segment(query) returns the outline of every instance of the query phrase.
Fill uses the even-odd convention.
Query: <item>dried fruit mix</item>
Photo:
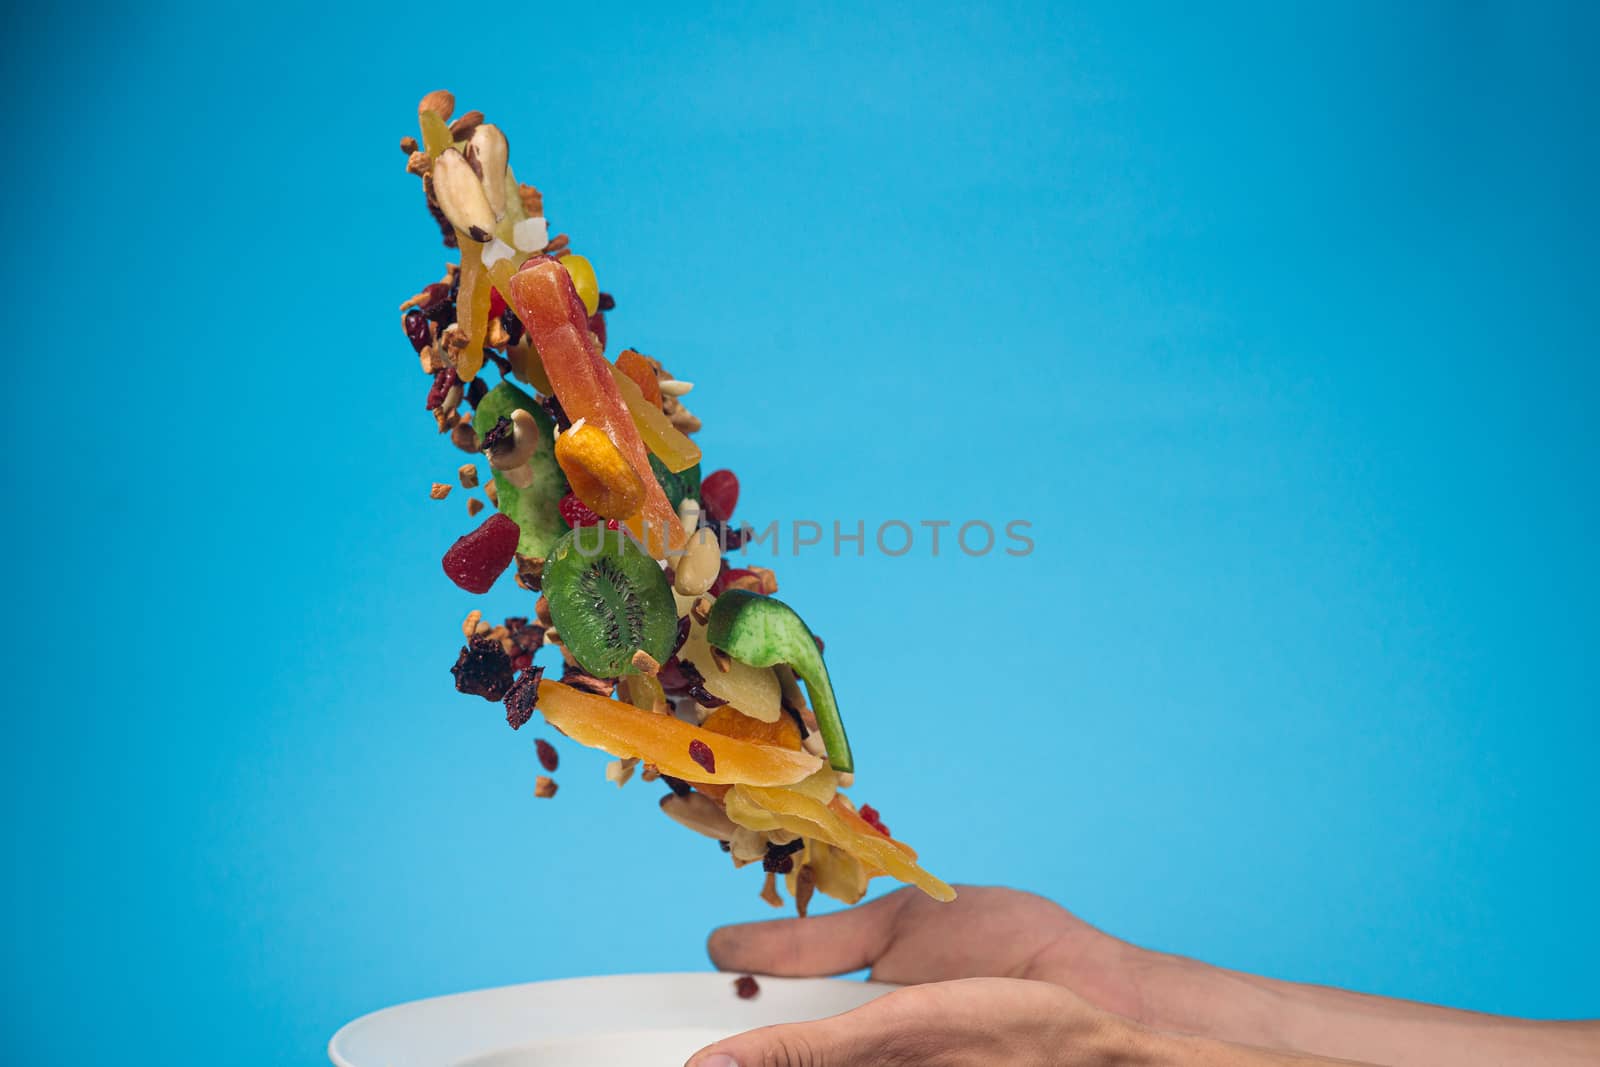
[[[777,578],[766,568],[729,566],[745,535],[731,523],[741,487],[732,470],[700,474],[699,421],[683,403],[693,386],[632,347],[607,360],[607,314],[617,306],[588,259],[573,252],[566,234],[551,236],[541,194],[514,177],[506,135],[475,111],[454,120],[455,97],[438,90],[418,105],[421,140],[403,138],[408,172],[420,176],[427,210],[460,260],[401,305],[401,327],[428,380],[425,403],[436,429],[464,451],[481,453],[492,476],[481,488],[496,512],[443,553],[443,570],[463,591],[486,594],[507,571],[536,601],[532,615],[492,625],[474,610],[461,626],[466,640],[452,669],[457,690],[503,704],[509,726],[519,730],[539,713],[554,732],[615,757],[605,776],[620,787],[643,762],[641,779],[668,785],[660,807],[675,821],[715,841],[736,867],[762,863],[762,899],[781,904],[776,881],[782,877],[803,916],[814,889],[854,904],[874,876],[888,874],[947,901],[955,891],[922,869],[869,805],[857,809],[841,790],[853,782],[854,763],[818,639],[791,608],[774,598]],[[548,679],[533,658],[548,646],[564,661],[560,681]],[[539,768],[554,774],[560,759],[549,739],[535,739]],[[477,467],[461,464],[456,480],[468,493],[479,487]],[[538,774],[535,796],[555,797],[556,781]],[[740,996],[754,996],[755,981],[741,978]],[[451,485],[437,481],[429,493],[443,499]],[[472,496],[469,516],[484,507]]]

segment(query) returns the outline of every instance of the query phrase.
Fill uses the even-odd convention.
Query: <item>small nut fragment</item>
[[[419,145],[415,137],[408,135],[401,138],[400,143],[400,150],[409,156],[419,150]]]
[[[777,593],[779,588],[774,572],[768,568],[752,565],[747,568],[757,579],[759,583],[756,590],[764,595],[771,595]]]
[[[465,156],[479,177],[485,194],[497,220],[503,218],[506,210],[508,144],[503,132],[492,124],[480,124],[473,128]]]
[[[499,504],[497,483],[491,481],[484,486],[484,491],[490,502],[498,508]]]
[[[701,528],[695,532],[674,572],[674,590],[685,596],[699,596],[709,590],[720,574],[722,561],[721,548],[715,532],[708,528]]]
[[[662,811],[681,825],[714,840],[730,840],[742,829],[731,821],[716,802],[704,794],[697,792],[691,792],[681,796],[676,793],[670,793],[662,797],[660,804]],[[765,853],[765,844],[763,840],[758,858]]]
[[[642,649],[637,649],[631,659],[632,666],[642,674],[653,677],[660,672],[660,663]]]
[[[707,597],[701,595],[693,604],[690,609],[690,613],[695,622],[702,626],[708,625],[709,616],[713,601]]]
[[[619,788],[623,786],[630,780],[640,760],[636,758],[614,760],[607,764],[605,772],[607,780],[615,783]]]
[[[694,383],[669,378],[659,380],[658,384],[662,393],[668,396],[679,397],[686,395],[694,388]]]
[[[550,798],[556,795],[558,785],[553,779],[545,775],[538,775],[535,780],[535,796],[539,798]]]
[[[645,763],[641,772],[641,779],[646,782],[654,782],[660,777],[660,773],[657,767],[653,764],[649,763]]]
[[[468,498],[467,505],[467,509],[470,517],[474,517],[482,511],[485,506],[484,502],[476,497]]]
[[[461,486],[465,489],[473,489],[479,485],[479,475],[475,463],[464,463],[458,469],[458,475]]]
[[[732,659],[727,653],[720,649],[712,647],[710,649],[712,658],[718,670],[723,673],[727,673],[731,672]]]
[[[480,242],[490,241],[497,220],[483,185],[474,169],[460,151],[452,147],[444,151],[434,161],[431,173],[432,187],[440,208],[450,223],[459,231]]]
[[[420,176],[428,174],[432,166],[432,158],[424,151],[414,150],[408,158],[407,167],[407,173]]]
[[[438,483],[436,482],[431,484],[430,495],[431,499],[438,500],[446,499],[453,487],[445,483]]]
[[[425,95],[420,102],[418,108],[419,114],[423,111],[432,111],[439,115],[441,119],[448,122],[455,106],[455,99],[454,94],[446,90],[435,90]]]
[[[468,453],[476,453],[480,451],[480,444],[478,436],[471,422],[463,420],[454,427],[451,432],[451,442],[459,449]]]
[[[482,619],[483,614],[481,610],[474,609],[473,611],[469,612],[463,621],[461,629],[464,638],[470,638],[477,630],[478,626]]]

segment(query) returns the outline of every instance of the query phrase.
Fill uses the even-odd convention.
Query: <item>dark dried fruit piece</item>
[[[760,989],[757,980],[751,975],[740,975],[733,983],[737,996],[742,999],[753,999],[759,995]]]
[[[715,759],[713,751],[705,742],[694,738],[689,745],[689,757],[709,773],[715,773]]]
[[[537,705],[539,682],[544,672],[543,667],[535,667],[524,673],[511,687],[504,697],[508,724],[515,730],[519,729],[530,720]]]
[[[679,797],[685,797],[693,792],[693,787],[683,780],[664,774],[659,776],[661,781],[668,785],[672,792]]]
[[[478,594],[486,593],[510,564],[516,553],[520,531],[516,523],[502,513],[495,513],[474,531],[458,539],[445,554],[442,560],[443,570],[453,582],[466,591]]]
[[[513,686],[514,676],[510,659],[498,642],[475,638],[468,646],[463,647],[452,670],[457,691],[480,696],[489,701],[500,701]]]
[[[557,750],[545,739],[541,738],[536,740],[536,750],[538,759],[542,767],[547,771],[553,772],[558,769],[559,757]]]

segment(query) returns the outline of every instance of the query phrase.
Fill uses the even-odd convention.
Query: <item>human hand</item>
[[[912,986],[887,994],[855,1010],[821,1020],[761,1028],[716,1043],[692,1057],[687,1067],[990,1067],[1094,1067],[1149,1061],[1141,1052],[1155,1037],[1128,1021],[1092,1007],[1066,989],[1045,982],[998,978],[976,978]]]
[[[785,976],[829,975],[870,967],[872,979],[916,987],[893,992],[856,1010],[816,1022],[764,1028],[715,1044],[690,1061],[693,1067],[809,1067],[859,1064],[1109,1064],[1147,1036],[1136,1025],[1111,1013],[1131,1002],[1133,991],[1119,962],[1128,946],[1104,934],[1042,897],[1002,888],[962,887],[957,900],[944,905],[906,888],[856,908],[821,916],[729,926],[713,933],[707,948],[719,969]]]
[[[1123,1016],[1137,1017],[1140,998],[1135,982],[1142,951],[1098,930],[1047,899],[1012,889],[962,886],[956,901],[941,904],[910,888],[902,889],[858,907],[822,916],[736,925],[714,931],[707,947],[712,960],[721,970],[788,976],[812,976],[844,973],[870,967],[873,980],[908,985],[971,978],[1010,978],[1047,982],[1068,988],[1093,1005]]]

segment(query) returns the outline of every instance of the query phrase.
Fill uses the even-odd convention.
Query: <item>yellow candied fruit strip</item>
[[[447,122],[436,111],[422,109],[419,113],[419,124],[425,150],[430,158],[436,158],[453,143]]]
[[[588,314],[592,316],[598,310],[599,298],[598,280],[593,267],[586,257],[574,253],[561,257],[560,262],[572,278],[574,287]]]
[[[654,454],[674,473],[680,473],[701,460],[701,448],[675,427],[659,406],[651,403],[646,399],[640,386],[625,372],[611,364],[610,370],[644,444]]]
[[[724,800],[726,813],[735,824],[758,830],[783,829],[807,838],[815,838],[851,854],[868,866],[878,869],[902,881],[916,886],[935,899],[947,902],[956,898],[954,889],[919,866],[898,843],[870,828],[853,827],[832,807],[793,789],[763,787],[750,784],[736,784]]]
[[[609,519],[627,519],[639,513],[644,500],[645,487],[638,473],[604,431],[592,423],[581,422],[556,437],[554,452],[557,461],[579,499],[601,517]]]
[[[491,300],[491,281],[482,259],[483,245],[457,232],[461,260],[457,301],[458,322],[466,336],[467,344],[457,359],[456,370],[462,381],[471,381],[482,368],[485,357],[483,346],[488,326],[488,316]]]
[[[819,769],[822,761],[806,753],[732,738],[706,731],[671,716],[649,711],[548,680],[539,682],[537,707],[548,722],[574,741],[622,759],[637,758],[653,764],[664,774],[695,783],[727,786],[740,781],[778,787],[801,781]],[[690,755],[691,743],[698,741],[712,753],[713,769],[709,770]]]

